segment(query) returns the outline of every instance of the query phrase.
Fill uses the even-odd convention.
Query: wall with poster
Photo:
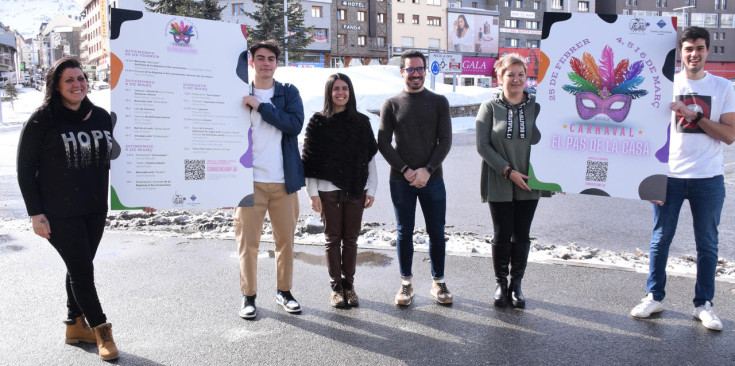
[[[499,21],[497,16],[475,14],[455,13],[448,12],[447,15],[447,48],[448,52],[467,52],[493,54],[498,54],[498,32]]]
[[[527,78],[528,76],[527,86],[536,86],[537,82],[539,66],[540,52],[542,52],[538,49],[518,48],[499,48],[499,57],[511,53],[518,53],[522,57],[523,57],[527,65]]]

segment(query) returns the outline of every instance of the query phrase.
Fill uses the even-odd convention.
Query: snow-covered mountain
[[[9,27],[16,30],[25,37],[29,37],[38,33],[40,26],[43,22],[48,22],[59,14],[64,15],[70,15],[73,17],[79,17],[82,7],[81,0],[0,0],[0,22]]]

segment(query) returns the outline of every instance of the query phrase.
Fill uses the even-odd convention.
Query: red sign
[[[495,59],[491,58],[465,57],[463,57],[462,66],[462,74],[467,75],[483,75],[488,76],[492,75]]]
[[[520,55],[525,61],[527,65],[527,76],[529,77],[538,78],[538,70],[540,54],[540,49],[514,48],[499,48],[499,56],[511,53],[516,53]]]

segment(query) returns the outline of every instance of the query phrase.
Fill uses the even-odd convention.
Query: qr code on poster
[[[586,181],[591,182],[606,182],[607,179],[608,163],[607,161],[589,160],[587,162]]]
[[[185,159],[185,180],[205,180],[205,160],[191,160]]]

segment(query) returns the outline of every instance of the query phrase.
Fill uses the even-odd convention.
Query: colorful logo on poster
[[[167,29],[168,33],[173,36],[174,44],[182,46],[189,45],[192,38],[196,36],[194,26],[193,24],[186,24],[183,20],[177,21],[173,19],[169,23]]]
[[[582,60],[572,56],[569,63],[573,71],[568,73],[572,85],[565,85],[561,87],[567,92],[576,96],[576,106],[578,114],[582,119],[587,120],[603,113],[616,122],[622,122],[627,116],[630,110],[632,99],[641,98],[649,93],[645,90],[637,89],[644,79],[640,74],[644,67],[643,61],[638,61],[629,66],[629,59],[623,59],[615,66],[614,61],[614,54],[611,46],[605,46],[598,64],[590,54],[585,52]]]
[[[667,24],[664,20],[659,20],[658,24],[657,22],[658,27],[663,29]]]
[[[645,31],[650,24],[645,19],[639,18],[634,18],[630,20],[629,25],[629,29],[634,32],[645,32]]]

